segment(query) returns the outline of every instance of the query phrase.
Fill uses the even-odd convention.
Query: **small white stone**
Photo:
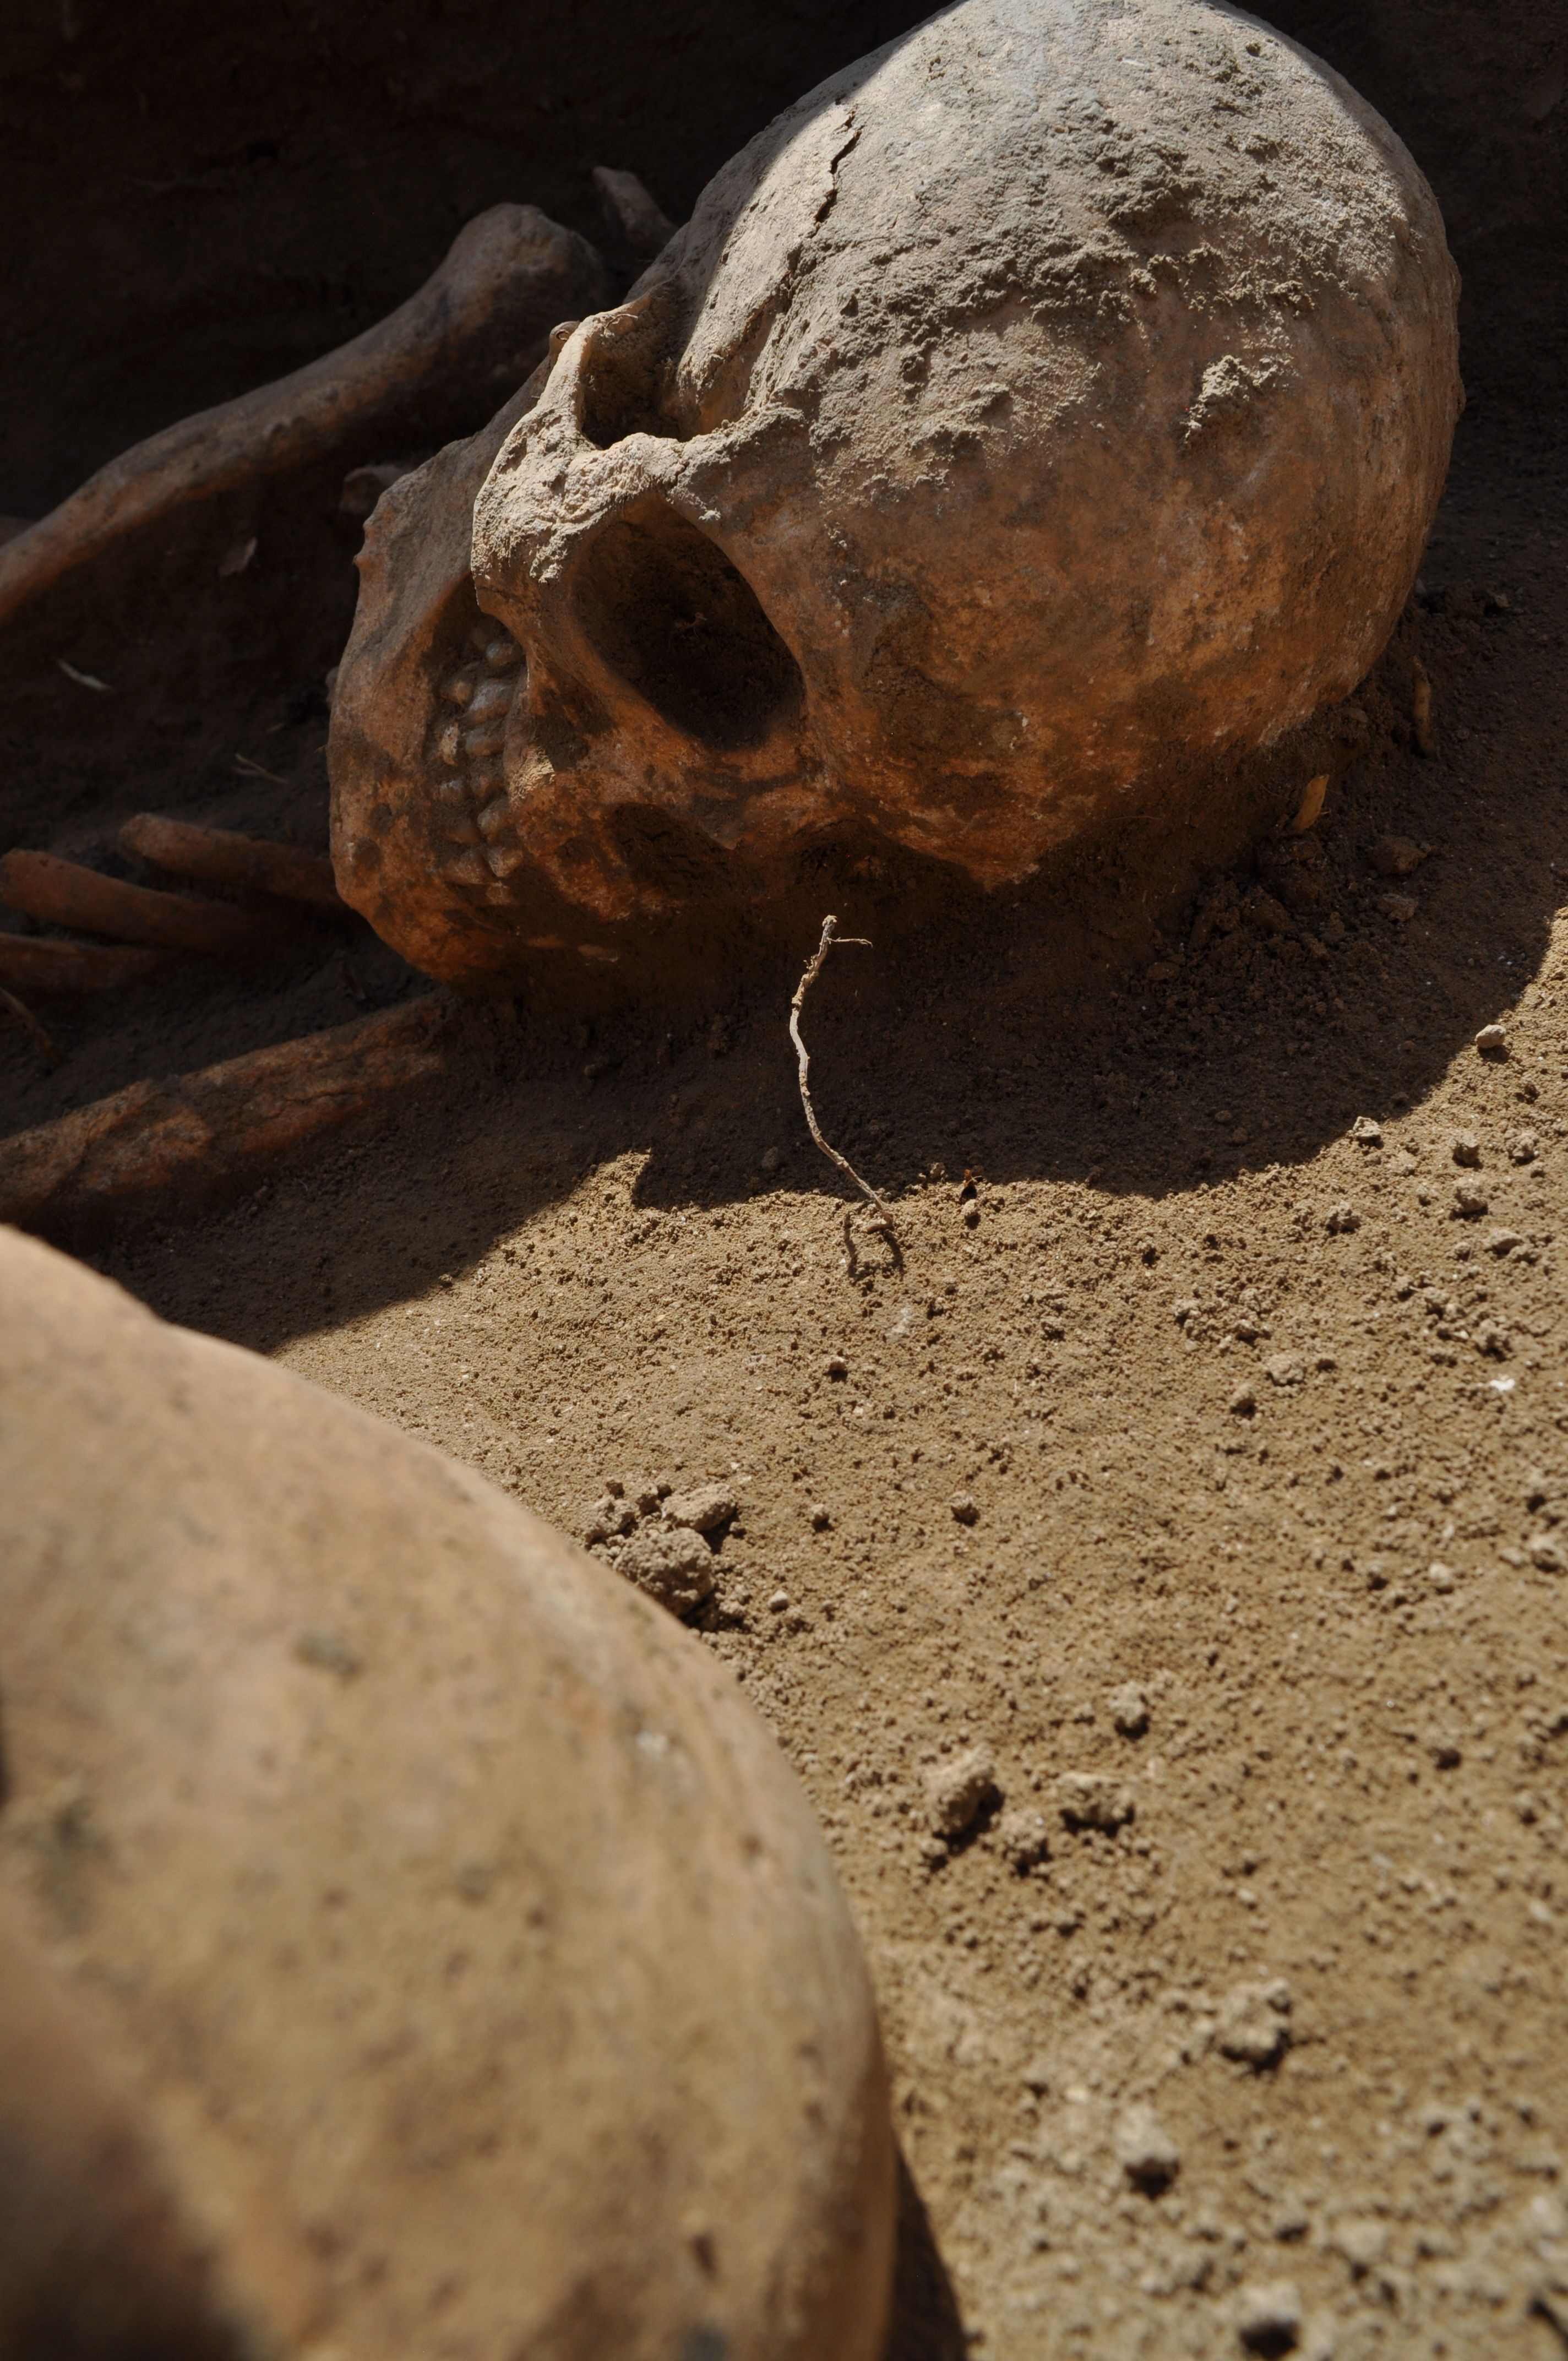
[[[1136,2187],[1152,2195],[1168,2187],[1179,2171],[1180,2157],[1176,2142],[1148,2104],[1137,2103],[1127,2108],[1117,2122],[1113,2137],[1116,2158],[1127,2179]]]
[[[1279,2356],[1292,2351],[1299,2343],[1303,2317],[1302,2299],[1293,2281],[1279,2281],[1245,2283],[1237,2293],[1235,2308],[1236,2324],[1241,2342],[1247,2350],[1264,2356]]]
[[[1127,1682],[1113,1691],[1108,1701],[1113,1724],[1120,1734],[1130,1739],[1142,1736],[1148,1728],[1150,1713],[1149,1702],[1146,1691],[1135,1682]]]

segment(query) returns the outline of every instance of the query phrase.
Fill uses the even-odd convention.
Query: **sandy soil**
[[[1568,2343],[1568,1366],[1562,1303],[1568,1211],[1568,941],[1563,440],[1486,345],[1420,596],[1364,693],[1367,743],[1309,837],[1207,881],[1144,959],[1114,866],[1075,883],[1074,941],[1100,930],[1101,972],[1061,987],[1061,916],[1045,899],[905,910],[890,874],[826,871],[822,900],[876,948],[836,954],[806,1012],[823,1124],[895,1203],[897,1254],[861,1229],[846,1256],[839,1187],[805,1134],[784,1020],[814,925],[656,1005],[522,1004],[464,1017],[444,1083],[202,1218],[148,1217],[91,1251],[167,1315],[247,1344],[442,1444],[582,1536],[636,1521],[636,1497],[716,1479],[734,1492],[699,1630],[779,1733],[828,1828],[879,1982],[910,2177],[898,2357],[1204,2355],[1553,2356]],[[143,805],[323,840],[320,637],[338,628],[353,577],[321,526],[299,623],[285,574],[224,588],[174,645],[116,589],[63,651],[117,683],[118,704],[73,689],[29,642],[5,682],[9,840],[84,851],[113,867],[113,825]],[[16,1030],[0,1033],[7,1130],[119,1085],[348,1016],[419,987],[364,935],[322,924],[259,976],[179,975],[117,1012],[48,1011],[64,1059],[51,1073]],[[1431,677],[1436,743],[1420,752],[1410,723],[1417,664]]]

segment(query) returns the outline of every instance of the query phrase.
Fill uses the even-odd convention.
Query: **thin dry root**
[[[63,941],[0,932],[0,983],[25,991],[64,994],[125,990],[160,972],[167,964],[167,955],[157,950]]]
[[[439,992],[343,1027],[291,1041],[170,1082],[140,1082],[75,1113],[0,1142],[0,1221],[35,1226],[73,1221],[183,1185],[201,1195],[305,1140],[351,1119],[440,1069],[444,1061],[439,1038],[454,1004]]]
[[[136,816],[122,826],[118,840],[125,850],[171,873],[192,880],[259,891],[324,912],[345,914],[329,859],[289,845],[148,813]]]
[[[82,865],[43,851],[14,851],[0,860],[0,894],[14,908],[41,921],[159,949],[226,956],[255,954],[277,942],[280,917],[145,888],[108,877]]]
[[[871,948],[868,939],[839,937],[837,917],[831,915],[825,918],[818,948],[807,964],[792,1000],[789,1031],[797,1052],[800,1095],[811,1136],[820,1150],[844,1174],[869,1202],[880,1218],[876,1225],[887,1235],[896,1260],[901,1260],[892,1212],[881,1195],[862,1178],[844,1156],[826,1140],[818,1125],[809,1088],[810,1059],[798,1027],[806,997],[824,965],[828,952],[836,942]],[[849,1210],[845,1213],[845,1236],[852,1274],[856,1261]]]

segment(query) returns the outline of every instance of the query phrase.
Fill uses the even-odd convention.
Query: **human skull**
[[[1355,687],[1380,652],[1409,592],[1442,485],[1457,409],[1456,280],[1431,192],[1397,137],[1331,69],[1224,0],[967,0],[828,82],[768,127],[708,185],[691,220],[620,306],[558,332],[551,361],[491,433],[394,487],[374,519],[334,729],[334,839],[342,890],[417,965],[456,981],[515,968],[553,945],[609,957],[641,928],[712,898],[774,891],[814,838],[848,825],[998,885],[1086,829],[1201,802],[1223,761],[1268,749]]]

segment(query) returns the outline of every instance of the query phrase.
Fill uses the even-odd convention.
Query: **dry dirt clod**
[[[950,1512],[955,1521],[962,1525],[971,1526],[977,1522],[980,1511],[972,1494],[960,1489],[953,1494],[949,1502]]]
[[[669,1525],[687,1527],[705,1535],[731,1521],[740,1511],[733,1488],[719,1482],[713,1482],[685,1493],[672,1493],[663,1501],[663,1516]]]
[[[1475,1048],[1483,1056],[1501,1059],[1507,1056],[1508,1049],[1508,1035],[1507,1027],[1501,1022],[1494,1021],[1481,1027],[1475,1036]]]
[[[1481,1146],[1476,1134],[1470,1130],[1460,1130],[1453,1134],[1451,1144],[1452,1161],[1463,1167],[1478,1168],[1482,1160]]]
[[[1411,873],[1428,856],[1428,849],[1409,839],[1395,835],[1385,835],[1374,844],[1370,856],[1373,867],[1383,876],[1403,877]]]
[[[1217,2020],[1216,2042],[1223,2054],[1256,2070],[1274,2065],[1288,2045],[1292,1998],[1289,1987],[1282,1978],[1265,1982],[1244,1982],[1232,1987],[1222,2002]]]
[[[713,1554],[700,1533],[682,1525],[641,1524],[623,1546],[616,1562],[617,1571],[680,1618],[691,1614],[711,1596],[716,1586]]]
[[[1463,1180],[1455,1183],[1453,1191],[1455,1216],[1465,1219],[1473,1219],[1486,1213],[1489,1207],[1489,1200],[1485,1186],[1478,1181]]]
[[[939,1838],[953,1839],[965,1833],[986,1806],[999,1796],[995,1762],[989,1747],[979,1744],[927,1771],[924,1781],[929,1827]]]
[[[1064,1823],[1073,1829],[1090,1828],[1112,1835],[1135,1818],[1136,1806],[1132,1789],[1111,1774],[1096,1773],[1068,1773],[1058,1775],[1054,1789],[1058,1809]]]
[[[1180,2152],[1175,2140],[1148,2103],[1137,2103],[1127,2108],[1116,2122],[1113,2142],[1117,2161],[1130,2183],[1148,2195],[1158,2194],[1175,2180],[1180,2167]]]
[[[1044,1814],[1035,1807],[1018,1807],[1003,1812],[997,1824],[996,1836],[999,1851],[1015,1872],[1022,1876],[1049,1857],[1049,1832]]]

